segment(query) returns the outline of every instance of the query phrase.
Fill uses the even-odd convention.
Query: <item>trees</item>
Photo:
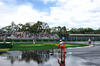
[[[61,37],[67,37],[68,35],[67,30],[68,30],[64,25],[63,27],[57,26],[59,27],[54,27],[51,29],[51,33],[53,33],[57,34]]]
[[[13,22],[12,21],[11,25],[6,26],[0,29],[0,30],[4,30],[17,31],[22,32],[23,31],[27,31],[31,33],[47,33],[58,34],[60,36],[68,36],[69,33],[76,34],[90,34],[88,33],[92,34],[90,33],[99,34],[100,34],[100,28],[96,30],[94,30],[91,28],[72,28],[72,29],[68,31],[68,27],[67,29],[66,26],[61,27],[61,26],[54,27],[50,28],[48,24],[44,22],[40,21],[37,21],[35,24],[31,25],[30,23],[22,24],[21,23],[17,25]]]
[[[91,28],[86,28],[85,31],[86,34],[89,34],[94,33],[94,30]]]
[[[11,25],[7,26],[4,27],[0,29],[2,30],[11,30]]]
[[[70,31],[70,33],[75,34],[79,33],[76,31],[78,31],[77,28],[72,28]]]
[[[31,26],[31,28],[30,32],[33,33],[31,32],[38,33],[50,33],[50,30],[52,29],[50,29],[48,24],[40,21],[36,21],[38,22],[36,23],[35,24]]]
[[[19,29],[18,31],[21,32],[22,30],[23,24],[19,23],[18,25]]]
[[[75,34],[89,34],[94,33],[94,30],[91,28],[72,28],[70,31],[70,33]]]
[[[96,30],[94,30],[95,35],[96,34],[100,34],[100,28]]]

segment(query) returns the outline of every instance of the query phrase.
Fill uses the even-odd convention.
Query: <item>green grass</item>
[[[13,51],[22,50],[36,50],[49,49],[56,49],[59,43],[37,43],[34,45],[31,43],[23,43],[17,44],[19,43],[14,43],[12,48],[9,49],[9,51]],[[86,44],[81,44],[71,43],[65,43],[65,48],[73,47],[77,47],[90,46]]]

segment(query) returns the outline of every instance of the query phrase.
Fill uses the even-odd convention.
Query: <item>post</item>
[[[93,46],[95,44],[95,40],[93,36]]]

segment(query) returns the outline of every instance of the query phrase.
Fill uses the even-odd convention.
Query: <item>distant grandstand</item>
[[[100,40],[100,34],[69,34],[69,36],[67,36],[67,37],[63,35],[64,36],[59,36],[56,34],[50,34],[36,33],[22,32],[12,31],[14,32],[10,31],[0,31],[0,39],[3,40],[4,38],[8,40],[12,40],[10,39],[14,40],[15,39],[16,40],[17,39],[21,40],[19,39],[24,40],[24,39],[28,40],[26,39],[31,40],[35,39],[39,40],[37,39],[41,40],[45,39],[50,40],[48,39],[52,40],[50,39],[54,40],[52,39],[56,40],[57,38],[57,40],[61,39],[69,41],[82,41],[80,40],[85,41],[89,40],[87,39],[96,40]],[[66,33],[66,35],[67,35],[67,34]]]
[[[11,40],[11,31],[0,31],[0,38],[1,40],[5,38],[6,39]]]
[[[59,36],[56,34],[48,34],[36,33],[23,32],[16,32],[12,34],[11,37],[13,39],[59,39]]]

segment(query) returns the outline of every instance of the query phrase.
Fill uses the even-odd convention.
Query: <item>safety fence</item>
[[[6,42],[33,42],[33,40],[32,39],[14,39],[10,40],[6,40]],[[34,41],[37,42],[59,42],[60,39],[37,39],[35,40]],[[61,39],[66,42],[69,41],[88,41],[88,39],[67,39],[69,40]],[[95,41],[100,41],[100,39],[96,39]],[[0,40],[0,42],[3,42],[3,40]],[[92,39],[91,41],[93,41]]]
[[[5,42],[7,43],[0,42],[0,48],[10,48],[12,46],[12,42]]]

